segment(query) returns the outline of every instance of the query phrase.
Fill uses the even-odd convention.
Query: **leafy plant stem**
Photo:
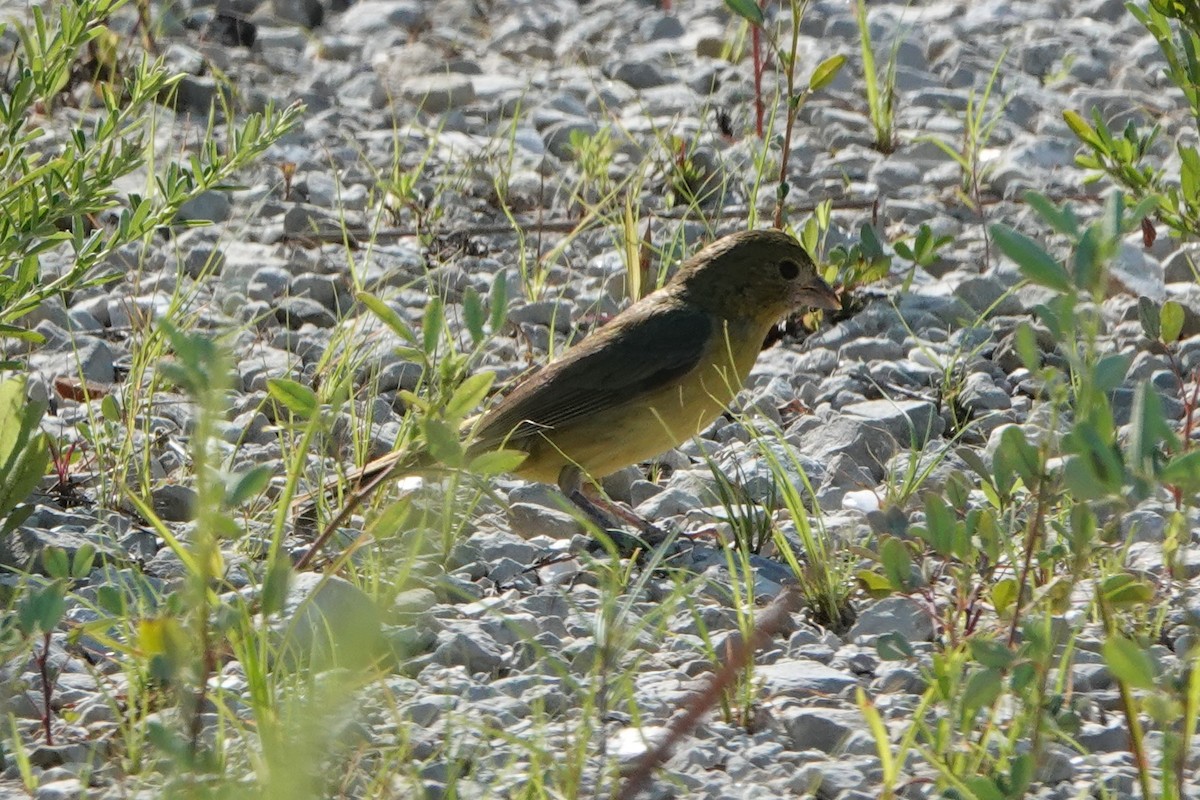
[[[795,95],[795,74],[800,24],[803,6],[796,0],[792,0],[791,7],[792,14],[790,51],[786,61],[785,77],[786,83],[786,97],[785,130],[781,146],[780,168],[778,180],[779,184],[774,220],[774,227],[781,230],[784,225],[784,201],[786,194],[787,176],[790,157],[792,133],[802,97]]]
[[[1150,776],[1150,766],[1146,755],[1144,736],[1135,701],[1129,683],[1118,676],[1117,681],[1121,702],[1122,711],[1126,718],[1129,732],[1130,748],[1137,767],[1139,784],[1143,798],[1153,798]],[[1096,603],[1108,636],[1113,636],[1116,631],[1115,623],[1105,600],[1097,586]]]
[[[760,141],[764,136],[764,126],[765,106],[762,91],[762,78],[765,66],[762,54],[761,38],[762,31],[760,26],[751,24],[751,32],[755,105],[755,113],[756,133]]]
[[[1028,586],[1029,576],[1032,566],[1034,551],[1039,540],[1045,517],[1048,491],[1044,481],[1039,480],[1037,489],[1034,493],[1038,498],[1034,516],[1028,527],[1023,547],[1023,560],[1020,576],[1017,583],[1018,589],[1018,599]],[[1008,641],[1009,647],[1014,647],[1021,618],[1020,612],[1022,605],[1019,598],[1013,609],[1013,615],[1009,630]]]
[[[1187,678],[1184,710],[1182,715],[1181,740],[1175,765],[1177,786],[1184,786],[1185,773],[1194,733],[1200,713],[1200,670],[1195,668],[1195,650],[1188,654],[1188,660],[1191,665],[1186,672]]]

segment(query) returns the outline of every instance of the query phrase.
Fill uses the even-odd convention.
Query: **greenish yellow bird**
[[[810,257],[794,238],[778,230],[754,230],[724,236],[686,261],[666,285],[627,308],[598,330],[522,382],[474,425],[471,455],[503,447],[528,454],[514,474],[526,479],[559,484],[571,497],[585,475],[596,479],[657,455],[695,436],[721,414],[743,385],[774,323],[799,307],[838,309],[841,304],[832,289],[820,278]],[[406,457],[399,451],[367,464],[362,473],[363,486],[374,487]]]

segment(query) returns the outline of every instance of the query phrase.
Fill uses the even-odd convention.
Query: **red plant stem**
[[[753,66],[753,75],[755,94],[755,106],[756,132],[759,139],[763,139],[764,133],[764,123],[765,107],[762,95],[762,76],[764,69],[761,48],[761,29],[756,25],[751,25]]]
[[[675,744],[691,732],[704,714],[714,705],[733,682],[739,673],[745,670],[756,652],[782,630],[783,624],[800,605],[799,595],[793,587],[788,587],[759,615],[747,641],[733,643],[732,651],[707,682],[704,688],[690,698],[682,713],[673,718],[667,726],[667,733],[659,743],[642,756],[626,776],[624,784],[616,794],[617,800],[634,800],[649,780],[654,770],[668,759]]]

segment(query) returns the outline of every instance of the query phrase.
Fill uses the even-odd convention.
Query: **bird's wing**
[[[490,449],[505,444],[519,449],[522,439],[566,425],[600,411],[635,402],[693,370],[713,346],[714,322],[706,312],[683,305],[656,305],[632,316],[624,315],[588,337],[522,383],[496,407],[485,414],[476,431],[475,450]]]

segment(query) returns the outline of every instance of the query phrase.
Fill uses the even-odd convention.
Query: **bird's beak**
[[[831,287],[819,277],[814,277],[811,282],[800,288],[796,293],[797,303],[816,308],[831,310],[840,310],[842,306],[841,300]]]

